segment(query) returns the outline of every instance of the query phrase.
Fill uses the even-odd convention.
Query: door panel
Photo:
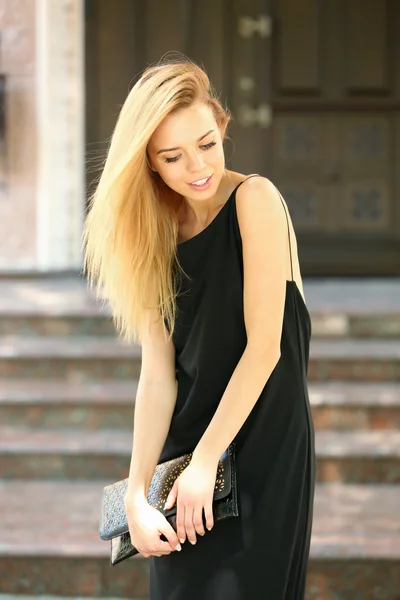
[[[288,203],[297,231],[303,272],[309,274],[368,274],[372,275],[400,273],[400,226],[399,215],[400,193],[398,171],[399,142],[398,125],[400,110],[400,70],[395,68],[395,57],[399,55],[399,37],[393,24],[400,30],[400,4],[390,1],[328,0],[322,4],[315,0],[274,0],[272,7],[274,26],[273,118],[268,141],[272,146],[272,160],[265,168],[265,172],[280,188]]]
[[[275,85],[280,94],[300,94],[304,95],[315,94],[321,89],[320,52],[320,33],[321,35],[319,8],[318,3],[313,0],[279,0],[279,21],[275,20],[274,34],[276,34],[274,58],[279,56],[279,66],[275,72],[277,76],[275,80]],[[307,35],[303,35],[306,30]]]
[[[135,73],[140,69],[136,60],[138,51],[142,46],[141,30],[133,24],[141,21],[140,4],[134,0],[115,0],[111,3],[107,0],[85,0],[85,66],[86,88],[86,170],[87,196],[93,191],[102,167],[110,138],[121,106],[127,94]]]
[[[358,94],[362,96],[368,91],[374,94],[390,94],[391,87],[390,76],[390,54],[391,50],[389,30],[391,12],[388,1],[364,0],[351,0],[345,8],[345,43],[348,50],[345,64],[346,70],[344,83],[347,94],[353,96]]]

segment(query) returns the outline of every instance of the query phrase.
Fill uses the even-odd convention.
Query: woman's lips
[[[212,174],[203,185],[188,184],[191,188],[191,189],[200,191],[206,189],[210,186],[212,178]]]

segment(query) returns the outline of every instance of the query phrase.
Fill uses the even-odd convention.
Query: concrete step
[[[64,277],[42,277],[0,279],[0,335],[27,335],[38,336],[81,335],[114,336],[114,330],[108,307],[96,301],[94,293],[89,290],[86,281],[78,276]],[[396,279],[354,279],[322,278],[312,279],[304,278],[304,287],[307,304],[312,317],[313,333],[314,337],[375,337],[391,338],[400,336],[400,312],[399,307],[400,281]]]
[[[310,382],[308,388],[315,429],[366,430],[400,429],[400,383],[352,382],[327,381],[322,383]]]
[[[140,377],[141,347],[135,344],[130,344],[111,338],[86,336],[56,337],[52,336],[39,338],[31,337],[5,336],[0,341],[0,376],[4,379],[38,378],[51,379],[63,379],[65,383],[109,379],[125,380]]]
[[[0,594],[0,600],[102,600],[100,596],[63,596],[51,594],[30,595],[24,594]],[[107,600],[121,600],[121,597],[110,597],[108,596]],[[130,600],[140,600],[142,599],[134,598]],[[148,600],[148,595],[146,599]]]
[[[369,313],[358,312],[342,312],[338,311],[328,312],[323,312],[309,309],[311,314],[313,339],[330,337],[338,339],[343,338],[370,338],[395,339],[400,337],[400,312],[389,314],[374,311]]]
[[[0,594],[0,600],[101,600],[101,596],[63,596],[51,594],[30,595],[24,594]],[[108,597],[107,600],[121,600],[121,597]],[[134,598],[130,600],[141,600],[143,599]],[[148,595],[146,599],[148,600]]]
[[[0,430],[0,477],[7,479],[44,479],[63,480],[67,479],[90,480],[108,478],[117,480],[126,477],[128,472],[132,445],[132,431],[111,429],[103,430],[85,430],[69,429],[57,430],[17,428],[2,426]]]
[[[67,479],[90,480],[108,478],[116,480],[126,477],[128,472],[132,445],[132,431],[111,429],[104,430],[79,430],[73,429],[55,430],[18,428],[3,426],[0,429],[0,477],[7,479],[44,479],[63,480]],[[317,478],[319,482],[373,483],[400,483],[400,430],[370,431],[341,431],[323,430],[316,432]]]
[[[334,339],[312,339],[310,350],[310,361],[308,373],[308,381],[342,381],[377,382],[400,381],[400,341],[396,339],[390,340],[367,339],[363,340],[352,339],[335,340]]]
[[[111,316],[108,312],[96,309],[91,313],[74,314],[64,313],[53,315],[45,312],[36,314],[20,314],[0,313],[0,336],[22,336],[26,337],[59,336],[95,336],[116,337],[116,333]]]
[[[15,427],[47,428],[54,429],[68,427],[87,429],[113,428],[132,429],[132,421],[138,380],[69,382],[63,380],[23,379],[19,380],[8,380],[0,385],[0,422]],[[308,387],[316,429],[400,429],[400,383],[325,382],[321,383],[311,382]]]
[[[368,431],[345,431],[323,430],[316,432],[317,480],[321,482],[366,483],[400,483],[400,430]]]
[[[68,427],[84,429],[118,428],[132,430],[133,422],[134,404],[137,391],[138,380],[111,380],[76,382],[67,382],[63,380],[26,379],[24,380],[6,380],[0,388],[0,422],[15,427],[43,428],[56,429]]]
[[[52,336],[36,338],[32,337],[4,336],[0,341],[0,377],[11,379],[39,378],[54,379],[62,378],[68,381],[91,381],[101,379],[126,379],[138,377],[140,373],[140,365],[141,349],[139,345],[131,344],[105,336],[101,337],[83,336],[57,337]],[[396,340],[346,340],[318,339],[312,341],[310,350],[309,381],[400,381],[400,342]]]
[[[97,533],[102,487],[110,482],[106,480],[94,482],[0,481],[0,555],[1,593],[6,594],[52,594],[65,596],[114,597],[148,600],[148,574],[149,561],[139,556],[128,560],[114,568],[109,567],[109,543],[100,540]],[[334,598],[360,600],[397,600],[400,587],[400,487],[387,485],[349,485],[329,484],[316,487],[313,529],[308,578],[308,600],[330,600]],[[190,552],[190,545],[182,549]]]
[[[0,312],[0,336],[15,336],[83,336],[87,335],[113,337],[117,336],[109,310],[95,306],[88,310],[82,309],[81,314],[66,308],[54,314],[48,313],[48,308],[45,306],[35,312],[13,312],[12,306],[5,312]],[[326,312],[315,309],[311,311],[313,338],[370,338],[394,339],[400,337],[400,311],[387,314],[382,312],[358,313],[338,311],[334,312]]]

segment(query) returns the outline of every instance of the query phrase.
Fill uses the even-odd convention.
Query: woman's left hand
[[[178,538],[182,544],[187,537],[192,544],[196,544],[196,532],[201,535],[205,534],[202,515],[204,510],[207,530],[211,530],[214,524],[212,505],[214,493],[218,463],[215,464],[193,458],[189,464],[175,481],[173,486],[168,496],[165,508],[170,509],[177,501],[177,517],[176,521]]]

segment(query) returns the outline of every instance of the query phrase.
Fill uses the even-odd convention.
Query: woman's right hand
[[[181,547],[176,532],[161,512],[149,504],[147,498],[132,500],[128,495],[125,499],[125,507],[129,528],[132,543],[139,552],[147,559],[150,555],[159,556],[167,555],[176,550],[180,551]],[[160,537],[162,533],[168,540],[163,542]]]

